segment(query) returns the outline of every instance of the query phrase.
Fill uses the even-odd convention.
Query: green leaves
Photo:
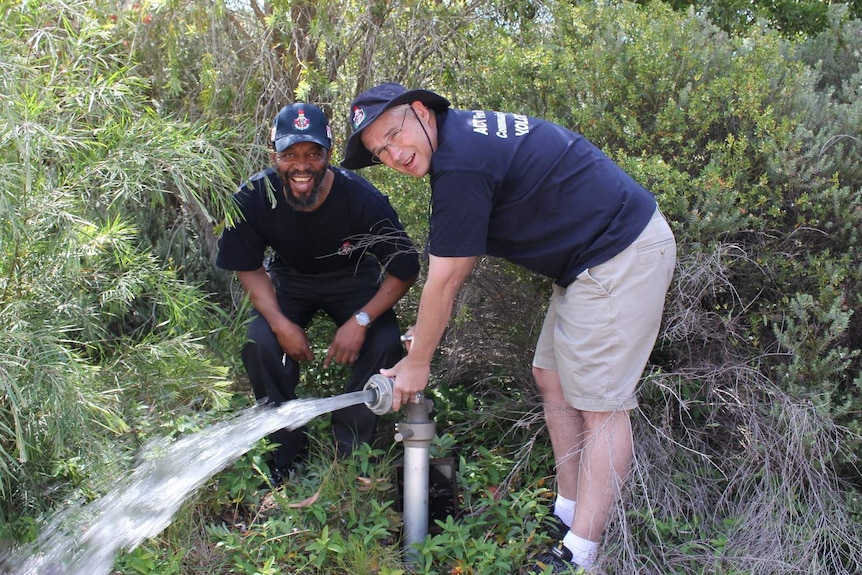
[[[136,75],[121,40],[90,3],[67,3],[63,7],[35,2],[4,10],[0,57],[3,63],[0,121],[0,208],[0,349],[0,384],[8,401],[0,402],[0,492],[8,496],[16,485],[18,498],[4,497],[0,516],[45,499],[38,497],[53,469],[75,469],[55,462],[81,456],[88,474],[61,474],[56,477],[82,487],[110,469],[91,465],[104,456],[105,446],[135,427],[134,405],[144,402],[167,413],[182,404],[223,406],[228,372],[207,357],[201,338],[219,325],[206,295],[180,278],[175,269],[160,262],[142,239],[134,222],[144,206],[184,206],[211,226],[208,204],[223,212],[234,179],[226,156],[202,127],[160,116],[145,97],[146,82]]]
[[[323,104],[334,121],[337,160],[346,132],[347,101],[373,82],[391,80],[440,91],[460,107],[496,108],[543,116],[585,133],[657,196],[678,237],[680,260],[658,348],[642,388],[642,417],[636,420],[640,463],[629,496],[607,535],[607,569],[630,573],[660,565],[669,573],[754,572],[774,552],[770,566],[858,572],[858,529],[842,505],[846,490],[834,478],[858,476],[862,305],[861,210],[859,23],[842,7],[829,7],[824,32],[804,39],[788,32],[821,27],[822,4],[711,2],[709,13],[675,1],[676,12],[660,3],[305,2],[234,4],[185,1],[117,6],[35,0],[5,7],[0,28],[0,429],[0,515],[31,513],[78,491],[88,497],[148,436],[188,432],[227,407],[248,307],[211,266],[217,226],[235,216],[228,198],[238,182],[266,163],[267,124],[279,106],[300,96]],[[531,350],[548,287],[498,262],[484,260],[464,293],[434,374],[440,454],[459,448],[463,517],[443,520],[419,547],[421,567],[430,573],[497,573],[514,571],[538,541],[534,517],[543,513],[553,467],[529,373]],[[125,572],[189,572],[188,563],[217,564],[237,573],[401,573],[393,485],[373,449],[338,472],[316,470],[299,489],[312,493],[326,485],[319,500],[304,509],[269,514],[259,505],[260,450],[214,480],[211,498],[186,510],[166,537],[120,561]],[[372,168],[366,174],[388,195],[421,250],[429,211],[427,182]],[[341,372],[312,367],[305,376],[323,391],[338,393]],[[417,307],[410,298],[398,306],[405,326]],[[12,521],[21,538],[32,538],[36,525]],[[780,31],[752,17],[782,17]],[[209,548],[187,534],[209,532]],[[233,397],[233,408],[248,405],[242,392]],[[827,527],[799,519],[825,516]],[[370,478],[359,490],[355,475]]]

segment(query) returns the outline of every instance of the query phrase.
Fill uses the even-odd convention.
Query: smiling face
[[[272,154],[273,164],[283,183],[285,197],[289,205],[297,211],[313,211],[325,198],[326,187],[322,185],[328,173],[331,151],[314,142],[300,142],[289,147],[283,151]]]
[[[362,132],[361,139],[364,146],[378,158],[380,162],[399,172],[417,177],[425,176],[430,169],[431,156],[437,145],[436,121],[432,112],[423,104],[417,101],[412,104],[396,106],[385,112]]]

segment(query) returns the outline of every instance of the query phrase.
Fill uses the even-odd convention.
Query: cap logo
[[[353,126],[356,130],[363,122],[366,118],[365,110],[357,106],[358,107],[354,107],[353,114]]]
[[[274,142],[276,138],[277,129],[275,125],[273,125],[271,129],[270,136],[270,142]]]
[[[310,127],[310,121],[306,117],[303,110],[299,110],[297,118],[293,121],[294,128],[300,131],[304,131]]]

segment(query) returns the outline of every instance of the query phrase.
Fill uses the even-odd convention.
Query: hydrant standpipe
[[[397,423],[394,439],[404,445],[403,489],[403,544],[406,559],[411,562],[416,559],[416,551],[412,544],[421,542],[428,534],[429,507],[430,446],[435,434],[435,423],[428,417],[434,405],[421,394],[417,394],[416,401],[404,404],[405,419]],[[381,375],[373,375],[365,385],[365,390],[374,390],[376,395],[374,400],[366,404],[374,413],[381,415],[391,411],[394,379]]]

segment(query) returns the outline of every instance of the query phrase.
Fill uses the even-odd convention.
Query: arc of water
[[[296,400],[277,406],[259,405],[240,412],[237,416],[175,441],[163,438],[151,443],[141,456],[142,462],[123,480],[106,495],[88,505],[74,506],[55,516],[35,543],[22,550],[15,551],[15,564],[10,572],[15,575],[104,575],[109,574],[119,550],[131,551],[148,538],[155,536],[167,527],[182,503],[211,477],[250,450],[258,440],[281,428],[295,429],[326,413],[361,403],[375,402],[375,390],[365,390],[326,398]]]

